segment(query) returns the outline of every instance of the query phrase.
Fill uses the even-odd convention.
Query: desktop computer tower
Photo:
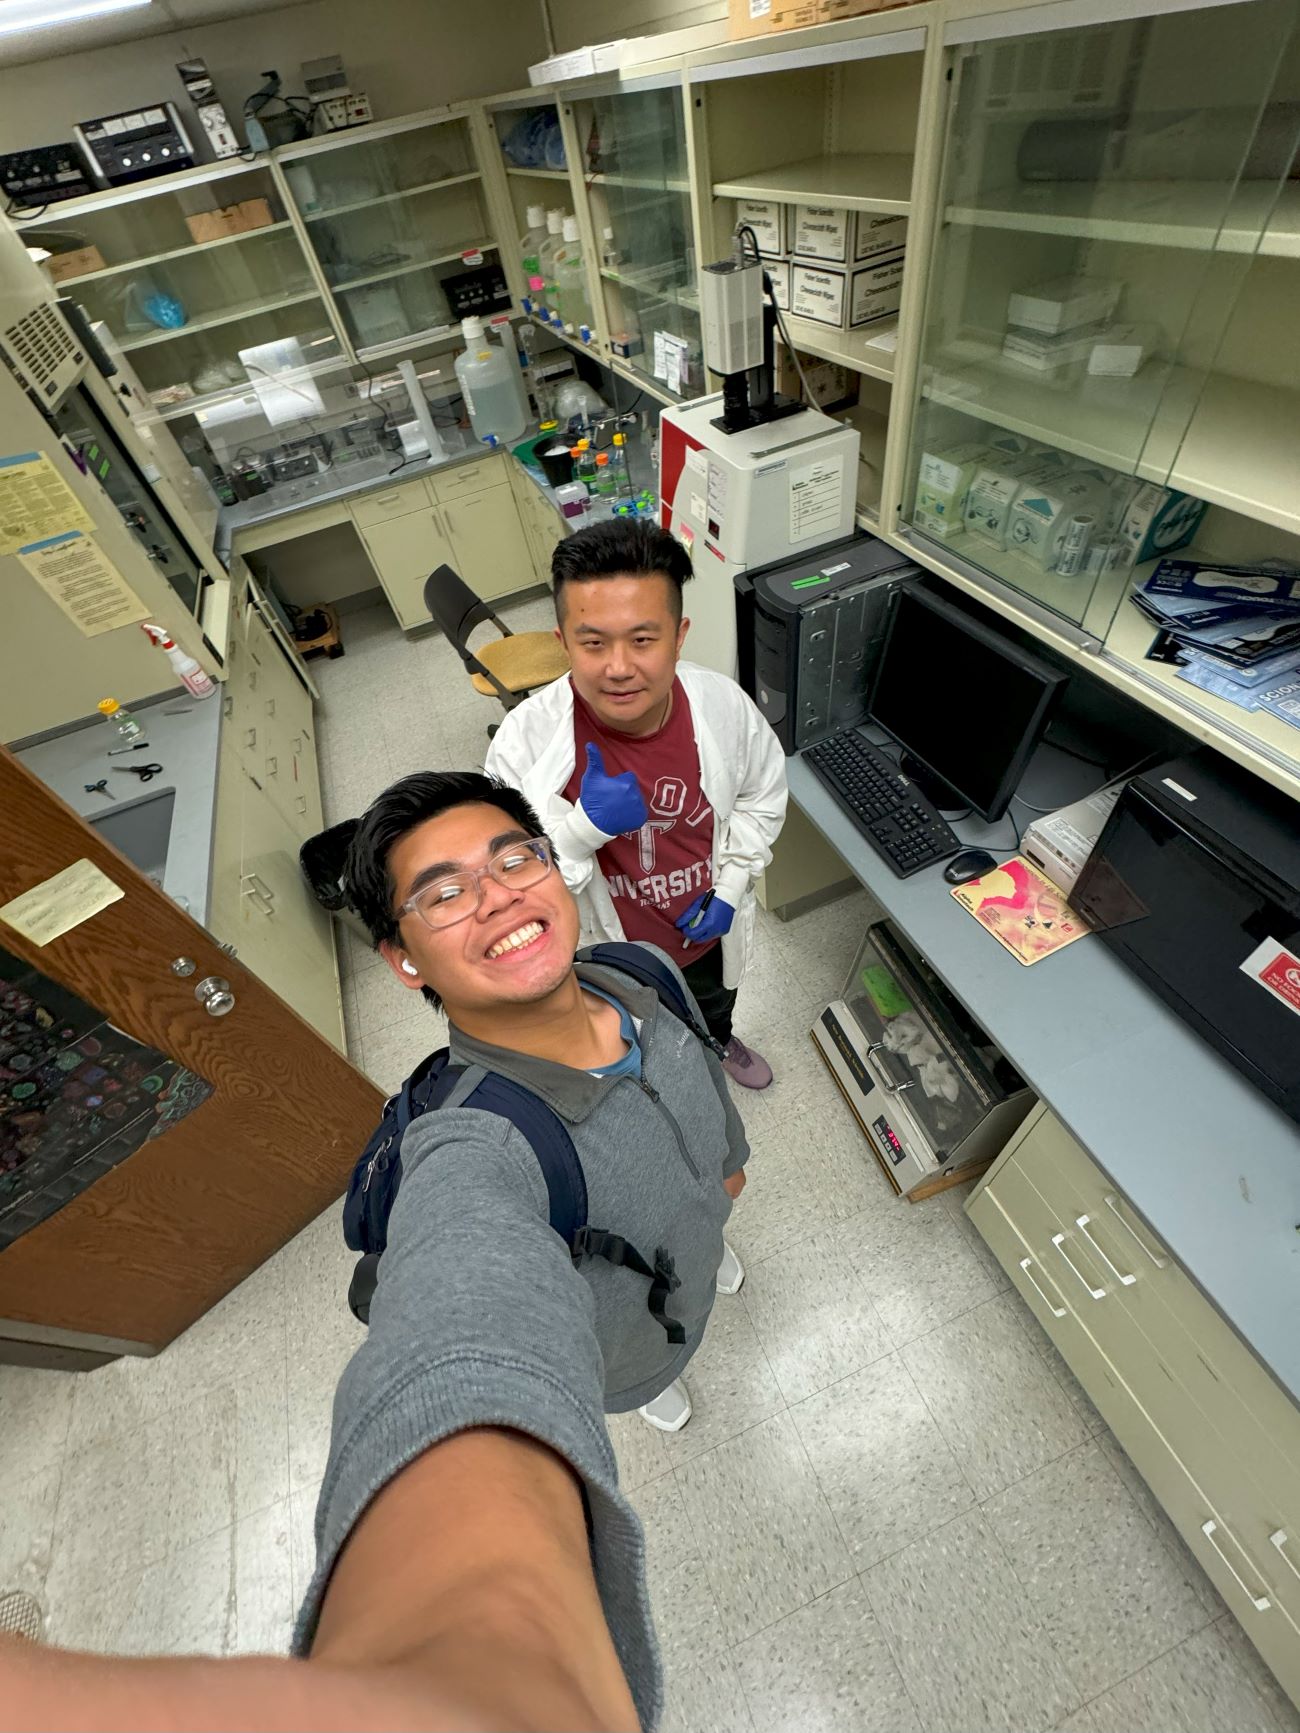
[[[921,574],[906,556],[879,539],[860,532],[845,540],[735,577],[739,683],[756,702],[788,756],[862,721],[891,596],[899,584]]]

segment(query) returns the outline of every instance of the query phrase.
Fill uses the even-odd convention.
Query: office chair
[[[480,599],[449,566],[443,564],[426,579],[423,596],[430,616],[457,652],[468,671],[475,690],[488,697],[496,696],[506,710],[513,708],[533,690],[562,676],[569,671],[569,660],[561,644],[548,632],[512,633],[487,604]],[[468,639],[477,626],[489,620],[503,635],[475,650],[470,650]],[[488,728],[489,737],[496,733],[496,724]]]

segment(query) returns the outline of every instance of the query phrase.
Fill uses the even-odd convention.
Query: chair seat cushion
[[[527,691],[557,679],[569,671],[569,659],[563,647],[550,632],[525,632],[493,641],[482,648],[475,648],[473,654],[509,692]],[[475,690],[488,697],[500,696],[492,685],[483,675],[476,674],[471,677]]]

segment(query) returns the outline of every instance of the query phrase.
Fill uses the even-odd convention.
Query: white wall
[[[587,0],[539,0],[548,8],[557,52],[597,42],[655,34],[665,31],[725,20],[728,10],[727,0],[619,0],[618,5],[596,8]]]
[[[194,116],[174,65],[180,59],[203,55],[229,115],[242,132],[242,101],[261,84],[264,68],[280,70],[286,90],[301,90],[301,61],[332,53],[341,54],[353,85],[369,93],[377,119],[390,118],[449,102],[515,88],[527,82],[527,64],[545,57],[546,47],[538,0],[493,0],[475,5],[463,0],[310,0],[304,4],[270,8],[258,15],[147,37],[36,63],[0,69],[0,151],[70,139],[74,122],[155,100],[174,100],[187,123]]]

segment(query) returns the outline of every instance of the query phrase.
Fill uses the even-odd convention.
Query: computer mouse
[[[965,849],[953,857],[944,868],[943,875],[947,882],[954,885],[960,884],[979,878],[996,867],[997,863],[993,855],[982,848]]]

